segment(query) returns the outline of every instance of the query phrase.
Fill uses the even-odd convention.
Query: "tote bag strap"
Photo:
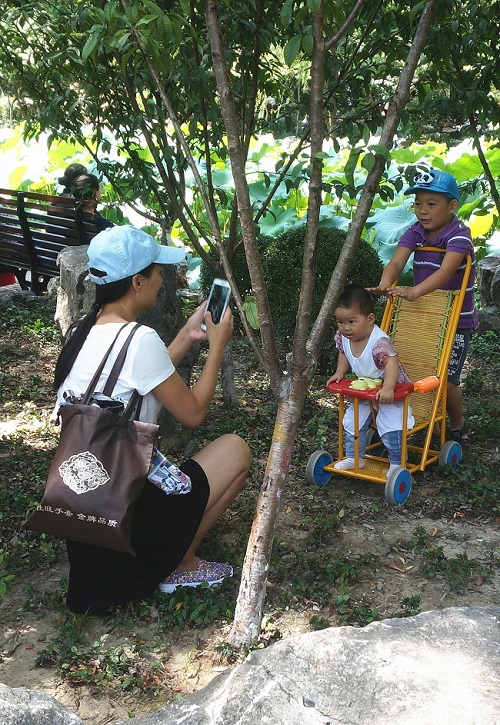
[[[133,336],[137,330],[141,325],[136,323],[124,343],[110,373],[104,389],[103,394],[110,397],[126,357],[127,350]],[[124,323],[118,331],[112,343],[105,354],[92,379],[82,400],[82,404],[88,405],[94,392],[107,360],[121,332],[130,323]]]
[[[103,390],[103,394],[111,398],[116,383],[124,363],[131,340],[138,329],[141,325],[137,322],[130,332],[122,347],[112,368],[109,374],[107,381]]]
[[[126,327],[128,323],[124,323],[119,329],[113,341],[105,354],[94,375],[88,386],[87,390],[82,399],[82,404],[87,405],[89,404],[90,399],[95,392],[95,388],[98,382],[107,360],[122,330]]]
[[[103,391],[104,395],[111,397],[117,380],[124,363],[130,343],[134,335],[141,325],[137,322],[130,332],[120,351],[109,375]],[[134,419],[138,419],[142,402],[142,397],[135,389],[122,415],[126,418],[132,418],[132,413]]]

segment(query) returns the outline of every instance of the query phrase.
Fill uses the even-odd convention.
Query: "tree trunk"
[[[295,382],[288,398],[279,404],[269,454],[244,561],[241,581],[233,625],[228,639],[231,644],[237,647],[248,645],[258,637],[265,598],[268,573],[274,537],[276,522],[298,426],[310,380],[304,378]]]
[[[301,360],[302,364],[292,366],[290,375],[285,377],[289,384],[281,387],[286,394],[279,405],[263,483],[260,493],[245,558],[233,625],[228,640],[236,647],[248,646],[259,634],[265,595],[269,565],[279,505],[286,480],[296,434],[309,384],[314,372],[314,360],[321,346],[333,313],[333,303],[337,298],[353,257],[374,196],[385,165],[385,157],[379,155],[366,183],[339,262],[333,274],[328,293],[313,331],[314,337],[300,350],[300,341],[303,337],[300,332],[295,336],[293,356],[296,360]],[[424,9],[393,99],[390,105],[382,133],[380,143],[389,149],[403,109],[408,100],[410,85],[416,66],[432,24],[432,18],[439,0],[429,0]],[[322,2],[320,8],[315,14],[314,45],[318,45],[317,32],[322,23]],[[307,241],[304,257],[304,266],[313,261],[312,238],[309,238],[309,249]],[[315,85],[311,82],[311,125],[313,129],[314,103],[321,104],[313,92]],[[301,290],[301,305],[306,306],[311,289]],[[316,47],[316,60],[322,59],[324,50]],[[308,363],[306,347],[315,354]],[[303,325],[303,319],[299,312],[297,325]],[[308,276],[306,271],[303,278],[307,283]]]
[[[225,349],[221,369],[221,384],[224,406],[227,408],[238,408],[238,398],[234,378],[233,353],[232,341],[230,341]]]

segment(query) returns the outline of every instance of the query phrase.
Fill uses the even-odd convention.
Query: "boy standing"
[[[459,203],[459,190],[456,180],[447,172],[432,169],[416,176],[412,185],[404,194],[415,194],[414,210],[418,220],[402,236],[393,257],[384,270],[378,287],[370,289],[371,293],[384,294],[412,301],[437,289],[456,290],[460,288],[465,270],[465,255],[471,255],[472,267],[449,363],[447,391],[447,410],[449,417],[451,437],[462,445],[468,440],[464,417],[463,395],[460,386],[460,376],[465,360],[472,333],[478,326],[478,318],[474,300],[475,267],[473,246],[469,228],[455,216]],[[414,287],[390,287],[401,273],[412,252],[414,252],[413,271]],[[422,246],[434,246],[446,250],[444,255],[436,252],[419,251]]]

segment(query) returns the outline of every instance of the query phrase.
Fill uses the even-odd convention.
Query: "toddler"
[[[375,324],[374,304],[371,294],[363,287],[352,285],[345,288],[339,299],[335,313],[338,329],[335,339],[339,355],[336,371],[326,383],[340,382],[349,370],[359,376],[384,379],[382,387],[377,393],[378,409],[376,416],[376,423],[379,434],[388,452],[390,464],[388,474],[395,467],[401,465],[401,450],[403,419],[403,401],[394,401],[394,390],[397,382],[410,382],[399,360],[390,338]],[[354,451],[354,413],[352,403],[346,410],[343,421],[346,458],[336,463],[333,467],[340,470],[347,470],[355,468]],[[369,401],[359,400],[359,466],[363,467],[367,432],[371,422],[371,411]],[[414,418],[409,408],[407,424],[409,430],[414,426]]]

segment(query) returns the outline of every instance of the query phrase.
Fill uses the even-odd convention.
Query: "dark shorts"
[[[88,613],[105,616],[113,607],[125,605],[135,600],[149,598],[157,589],[158,585],[176,568],[191,544],[203,516],[209,498],[209,484],[204,471],[196,461],[190,459],[179,467],[191,478],[192,488],[191,493],[180,495],[167,495],[147,480],[136,506],[132,524],[132,545],[137,556],[72,541],[66,541],[70,567],[67,605],[74,613]]]
[[[460,377],[466,358],[469,346],[472,336],[472,329],[464,329],[456,332],[450,358],[448,370],[448,382],[458,385],[460,384]]]

